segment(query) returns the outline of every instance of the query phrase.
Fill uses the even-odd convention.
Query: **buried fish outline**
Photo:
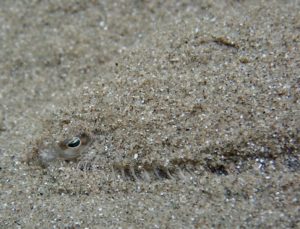
[[[244,49],[243,47],[234,49],[218,42],[198,42],[193,32],[186,35],[190,42],[186,43],[184,39],[177,40],[182,45],[172,45],[168,48],[141,46],[129,51],[119,60],[120,64],[113,65],[106,73],[96,77],[79,88],[75,88],[67,105],[57,104],[61,108],[44,123],[44,133],[27,147],[27,159],[29,163],[37,161],[46,165],[57,159],[70,160],[77,160],[79,163],[109,171],[116,170],[122,174],[131,174],[132,178],[145,171],[151,171],[168,176],[183,170],[206,170],[219,174],[226,174],[231,170],[232,164],[239,170],[243,163],[250,165],[249,160],[264,159],[274,160],[281,157],[298,157],[300,145],[299,94],[299,83],[294,74],[280,74],[258,61],[251,62],[245,67],[238,60]],[[210,51],[204,65],[194,54],[206,53],[208,47]],[[173,54],[180,59],[175,64],[168,54]],[[276,63],[278,56],[274,55],[268,61]]]
[[[296,133],[290,129],[280,129],[280,125],[292,126],[298,121],[284,115],[281,119],[276,119],[257,112],[248,113],[254,107],[245,103],[240,106],[236,105],[235,97],[232,101],[223,102],[223,94],[205,94],[202,90],[191,84],[186,79],[173,77],[168,79],[157,78],[147,79],[118,78],[114,80],[101,79],[93,86],[87,87],[80,91],[80,100],[74,99],[69,105],[58,111],[54,119],[45,123],[45,130],[41,137],[34,141],[27,154],[27,162],[38,162],[41,166],[46,166],[54,160],[76,160],[86,168],[92,167],[115,173],[133,180],[151,180],[151,177],[166,178],[178,177],[185,178],[185,172],[196,174],[207,171],[221,175],[225,175],[232,171],[232,163],[241,168],[241,162],[246,162],[250,159],[265,158],[272,160],[282,155],[295,153],[299,140]],[[197,102],[204,97],[209,100],[208,104]],[[268,125],[259,123],[265,118]],[[206,82],[205,87],[209,87]]]

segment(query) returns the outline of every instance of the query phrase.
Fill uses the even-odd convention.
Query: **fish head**
[[[88,150],[94,139],[94,138],[90,130],[88,129],[83,121],[75,120],[63,120],[57,121],[58,120],[50,122],[47,127],[38,139],[33,142],[32,147],[28,151],[26,155],[26,162],[37,161],[44,166],[55,160],[77,160],[83,155],[88,152]]]

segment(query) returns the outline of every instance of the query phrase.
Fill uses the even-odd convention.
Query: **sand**
[[[125,2],[101,1],[53,1],[49,2],[31,1],[1,1],[0,6],[0,180],[1,189],[0,228],[230,228],[234,227],[253,228],[300,228],[300,163],[299,159],[300,99],[300,5],[298,1],[203,1],[199,3],[192,1],[129,1]],[[73,131],[82,127],[98,139],[79,161],[66,162],[57,160],[42,168],[32,161],[29,165],[21,161],[26,153],[32,152],[39,142],[62,140]],[[139,165],[151,175],[147,180],[136,171]],[[64,132],[62,123],[68,123],[68,131]],[[129,170],[133,167],[138,179]],[[117,174],[112,176],[112,166]],[[154,167],[160,169],[156,176]]]

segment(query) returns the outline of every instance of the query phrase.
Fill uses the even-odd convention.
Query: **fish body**
[[[272,160],[289,155],[296,155],[299,148],[299,115],[295,114],[299,107],[292,101],[297,101],[296,78],[292,75],[275,77],[271,74],[256,74],[252,69],[263,72],[267,70],[259,63],[247,63],[248,67],[237,67],[243,64],[238,61],[240,45],[233,47],[224,45],[209,38],[197,43],[198,37],[193,34],[189,38],[189,46],[184,43],[175,47],[171,55],[166,55],[167,50],[150,50],[142,47],[124,57],[119,64],[111,68],[111,73],[104,74],[85,84],[75,92],[66,106],[62,106],[44,126],[44,132],[41,137],[33,142],[27,155],[28,161],[38,161],[45,166],[55,160],[76,160],[87,167],[91,167],[134,177],[140,176],[145,177],[155,174],[160,177],[178,176],[183,171],[208,171],[219,174],[227,174],[232,170],[240,170],[243,165],[261,158]],[[186,64],[187,57],[182,57],[180,50],[186,53],[201,53],[209,47],[211,51],[209,62]],[[283,94],[275,94],[270,84],[276,84],[280,81],[289,84],[290,91],[288,97]],[[219,57],[221,51],[227,54]],[[171,61],[176,57],[178,62]]]

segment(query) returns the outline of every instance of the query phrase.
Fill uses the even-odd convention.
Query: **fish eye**
[[[73,137],[67,144],[68,147],[70,148],[74,148],[80,146],[81,142],[80,138],[78,137]]]

